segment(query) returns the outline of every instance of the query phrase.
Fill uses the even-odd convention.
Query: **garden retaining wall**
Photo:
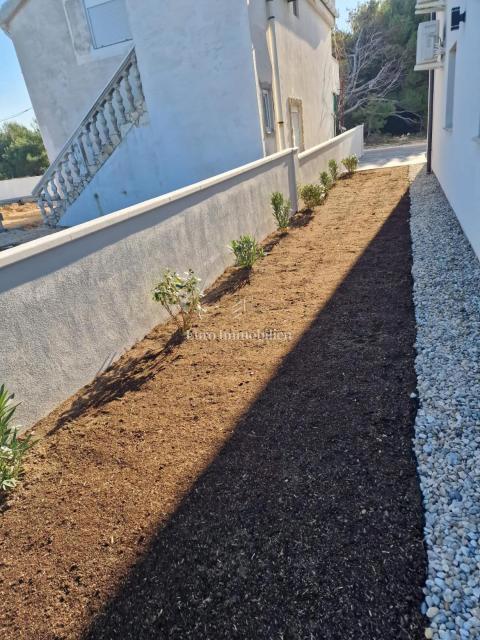
[[[339,166],[339,173],[343,168],[341,164],[341,160],[349,155],[356,154],[359,158],[363,155],[364,149],[363,125],[360,125],[337,136],[317,146],[300,153],[298,157],[299,184],[304,184],[318,182],[319,178],[319,174],[323,171],[328,171],[328,160],[335,159]]]
[[[317,179],[325,161],[333,157],[359,153],[358,138],[362,136],[361,126],[326,144],[298,156],[296,149],[290,149],[182,189],[0,253],[0,311],[1,315],[0,378],[20,403],[18,418],[23,429],[29,427],[105,369],[125,351],[166,317],[162,308],[151,300],[151,290],[166,267],[182,272],[191,267],[201,277],[203,286],[210,286],[232,261],[228,243],[242,234],[251,234],[261,240],[275,229],[270,204],[271,192],[282,191],[297,206],[296,185]]]

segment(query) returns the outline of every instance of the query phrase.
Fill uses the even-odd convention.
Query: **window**
[[[292,9],[293,13],[296,17],[299,17],[299,13],[298,0],[288,0],[292,5]]]
[[[264,129],[267,134],[271,134],[274,133],[274,116],[273,107],[272,92],[270,88],[262,88],[263,120],[264,118]]]
[[[131,36],[126,7],[125,0],[84,0],[86,11],[94,48],[96,49],[131,40]]]
[[[456,45],[453,46],[449,53],[448,59],[447,92],[446,107],[445,124],[445,128],[449,129],[453,128],[454,105],[455,83],[456,61]]]

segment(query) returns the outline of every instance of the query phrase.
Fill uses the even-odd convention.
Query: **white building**
[[[432,132],[432,168],[476,253],[480,257],[480,2],[475,0],[433,0],[417,0],[417,13],[428,14],[429,19],[420,25],[417,52],[417,70],[432,69],[433,81]]]
[[[52,224],[73,225],[171,191],[292,146],[307,149],[335,136],[334,96],[339,91],[338,64],[332,56],[331,33],[335,18],[335,0],[119,0],[6,0],[0,10],[0,24],[13,41],[52,165],[37,189],[44,214]]]

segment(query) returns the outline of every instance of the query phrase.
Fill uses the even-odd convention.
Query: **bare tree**
[[[369,102],[385,100],[388,95],[399,86],[404,72],[404,62],[402,57],[388,55],[389,51],[383,36],[380,32],[362,28],[350,46],[343,47],[343,51],[339,51],[343,63],[341,87],[341,112],[342,117],[363,107]],[[372,76],[369,71],[376,68]],[[343,45],[339,45],[340,50]]]

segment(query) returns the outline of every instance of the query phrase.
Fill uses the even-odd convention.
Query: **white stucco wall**
[[[275,228],[269,200],[273,191],[282,191],[295,202],[295,151],[290,150],[201,183],[1,253],[0,258],[0,347],[1,379],[21,403],[17,416],[23,427],[28,427],[85,384],[165,317],[160,306],[151,301],[151,290],[165,268],[172,268],[182,273],[192,267],[207,287],[233,262],[227,244],[246,232],[261,240]]]
[[[304,152],[299,154],[298,158],[299,166],[298,176],[300,184],[314,183],[319,181],[319,176],[321,172],[328,171],[328,162],[332,159],[336,160],[339,166],[339,173],[343,172],[344,168],[341,163],[342,159],[354,154],[359,158],[363,155],[364,143],[364,128],[362,124],[356,127],[343,133],[338,136]]]
[[[247,8],[244,0],[209,0],[201,3],[188,0],[176,0],[173,7],[171,3],[154,0],[127,0],[130,20],[151,126],[152,141],[160,164],[160,174],[169,191],[263,157],[261,129],[259,117]]]
[[[60,150],[81,121],[116,70],[132,43],[126,43],[96,51],[92,49],[88,27],[81,0],[25,0],[7,26],[14,45],[50,160],[54,160]]]
[[[274,0],[271,7],[275,15],[283,113],[284,117],[287,147],[292,145],[288,98],[301,99],[303,107],[304,137],[305,149],[310,148],[334,136],[333,94],[339,92],[339,80],[338,63],[332,56],[331,37],[334,19],[321,0],[298,0],[299,17],[294,15],[292,4],[282,0]],[[249,10],[252,39],[259,83],[272,84],[272,68],[267,37],[267,13],[265,0],[249,0]],[[266,141],[267,152],[275,148],[273,139],[268,137]]]
[[[480,257],[480,3],[476,0],[465,0],[461,6],[467,15],[466,23],[461,23],[458,31],[450,31],[451,7],[459,6],[457,1],[448,0],[448,12],[441,12],[437,14],[444,26],[447,17],[444,67],[435,71],[435,79],[432,165],[442,187],[476,253]],[[453,127],[449,130],[445,129],[446,119],[447,85],[449,53],[455,43],[457,47],[453,118]]]

